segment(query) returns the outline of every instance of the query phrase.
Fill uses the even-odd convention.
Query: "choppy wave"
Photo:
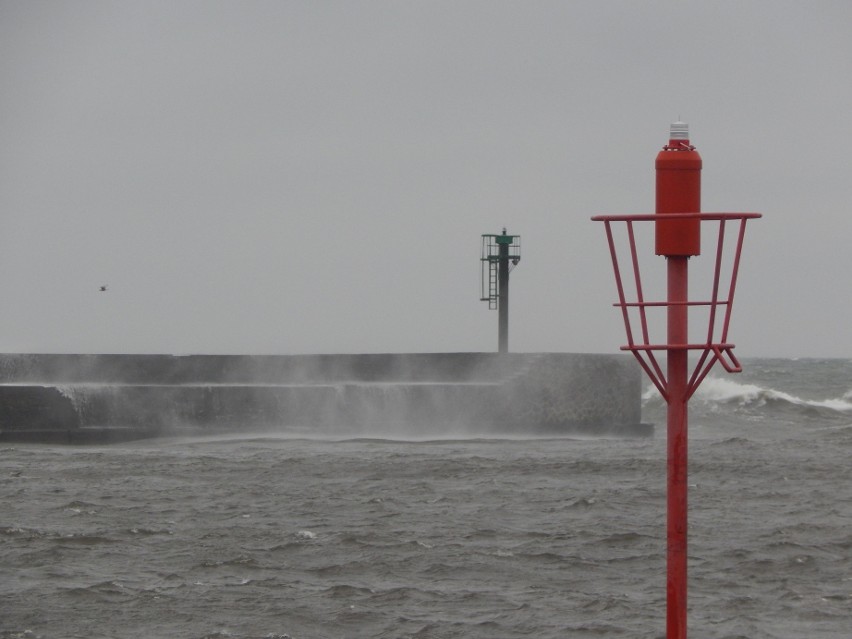
[[[729,379],[712,377],[705,380],[696,393],[696,399],[708,402],[735,402],[742,405],[762,406],[773,403],[785,403],[796,406],[824,408],[841,412],[852,412],[852,390],[848,391],[841,397],[818,400],[804,398],[782,391],[753,384],[743,384]]]
[[[10,578],[0,584],[0,639],[86,635],[94,623],[102,636],[128,637],[174,636],[238,639],[332,636],[506,638],[655,637],[664,617],[664,447],[653,441],[488,441],[377,444],[367,439],[334,444],[318,441],[292,442],[286,447],[249,440],[233,442],[227,453],[220,441],[106,448],[92,465],[89,451],[39,447],[9,451],[9,461],[51,470],[0,483],[8,512],[0,533],[0,570]],[[845,477],[850,443],[825,430],[791,445],[760,446],[746,436],[696,442],[690,483],[697,496],[692,507],[693,591],[717,616],[696,619],[708,638],[808,636],[806,621],[818,615],[825,639],[848,637],[850,535],[844,505],[850,498]],[[737,406],[745,390],[729,386],[726,397]],[[120,475],[133,478],[132,491],[113,480]],[[28,496],[59,495],[54,499],[21,498],[22,487]]]
[[[756,409],[788,408],[813,409],[848,415],[852,415],[852,388],[840,397],[821,399],[809,399],[776,389],[755,384],[743,383],[720,377],[707,377],[692,398],[692,403],[700,403],[709,406]],[[653,385],[649,385],[643,394],[643,405],[652,406],[663,403],[660,394]]]

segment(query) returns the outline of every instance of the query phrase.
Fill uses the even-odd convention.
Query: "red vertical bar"
[[[667,447],[667,639],[687,639],[687,515],[688,511],[687,490],[687,464],[688,458],[687,429],[687,383],[688,305],[688,257],[671,256],[667,258],[668,288],[668,321],[667,334],[669,347],[667,353],[668,382]]]

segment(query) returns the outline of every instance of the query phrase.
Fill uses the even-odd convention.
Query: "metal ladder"
[[[494,310],[498,308],[498,262],[494,259],[489,259],[489,287],[488,304],[489,310]]]

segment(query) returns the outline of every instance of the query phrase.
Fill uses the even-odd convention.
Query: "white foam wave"
[[[712,376],[705,379],[694,395],[694,400],[712,404],[730,404],[735,403],[741,406],[761,407],[771,402],[781,402],[796,406],[804,407],[821,408],[839,412],[852,412],[852,390],[845,393],[842,397],[819,400],[807,399],[782,391],[753,384],[741,383],[730,379]],[[659,391],[651,384],[642,395],[643,403],[659,399]]]
[[[314,540],[317,538],[317,534],[309,530],[299,530],[295,535],[297,539],[311,541],[309,540]]]
[[[726,378],[708,377],[703,381],[694,398],[709,402],[738,402],[743,405],[750,404],[765,398],[768,389],[752,384],[743,384]]]

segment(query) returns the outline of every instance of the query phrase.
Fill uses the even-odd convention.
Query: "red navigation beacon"
[[[759,213],[701,213],[701,157],[690,143],[687,124],[679,121],[672,124],[669,142],[658,154],[656,160],[656,214],[594,216],[592,220],[604,222],[613,265],[617,289],[628,341],[621,349],[631,351],[667,403],[667,590],[666,639],[687,639],[687,457],[688,401],[717,361],[729,372],[740,372],[741,365],[733,354],[734,344],[727,340],[741,251],[747,220],[760,217]],[[655,227],[655,254],[666,258],[666,300],[647,300],[644,295],[634,224],[651,221]],[[718,228],[708,299],[689,299],[689,260],[701,255],[701,223],[715,223]],[[614,231],[618,223],[624,223],[629,249],[628,267],[633,277],[622,277]],[[706,337],[701,341],[690,341],[689,309],[707,308]],[[649,311],[664,309],[666,320],[665,341],[653,341]],[[724,247],[729,227],[735,227],[729,280],[725,284],[722,273]],[[632,280],[636,297],[630,298],[627,290]],[[658,360],[657,353],[665,353],[665,363]],[[638,331],[634,332],[633,321],[638,318]],[[694,362],[690,362],[689,353],[695,354]]]

